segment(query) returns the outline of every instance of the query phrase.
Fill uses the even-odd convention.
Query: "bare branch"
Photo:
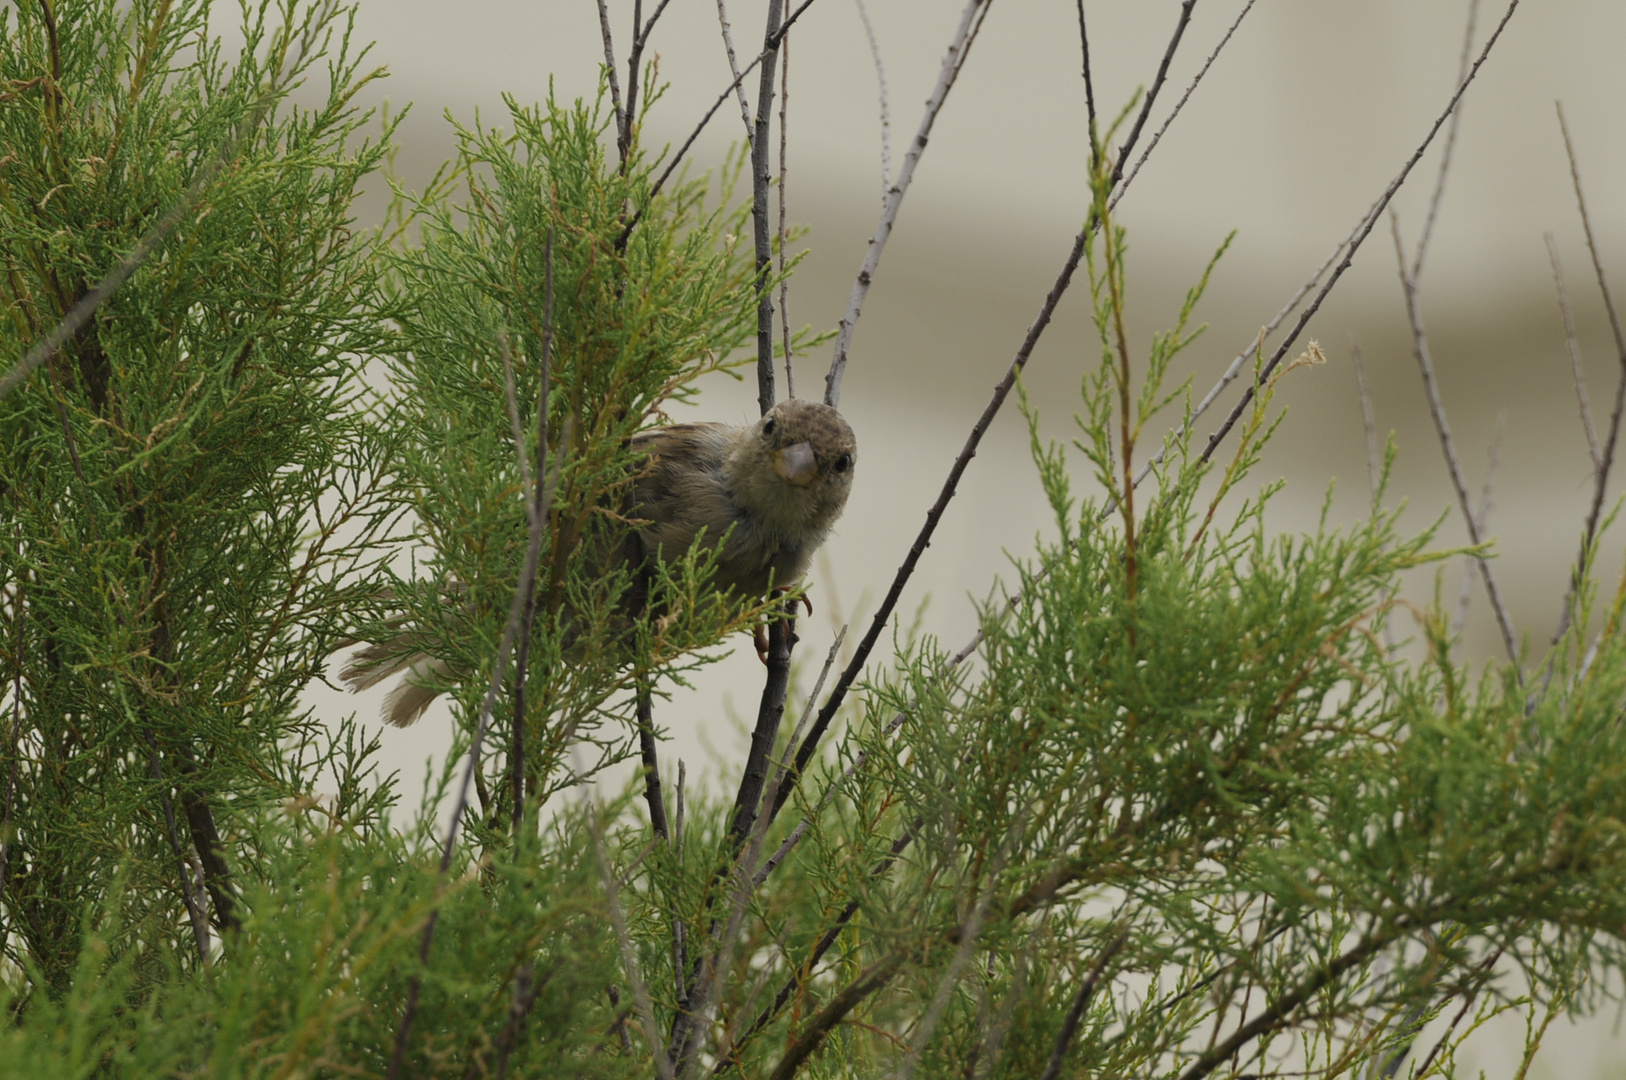
[[[1561,106],[1559,102],[1556,106],[1583,227],[1597,280],[1616,344],[1620,367],[1613,409],[1599,465],[1596,470],[1593,497],[1584,529],[1581,545],[1566,593],[1558,627],[1553,639],[1555,643],[1567,632],[1571,621],[1571,606],[1595,540],[1620,430],[1623,410],[1626,406],[1626,341],[1607,281],[1590,221],[1573,144]]]
[[[1493,507],[1493,495],[1500,463],[1502,443],[1505,430],[1506,411],[1498,413],[1495,435],[1487,453],[1488,469],[1481,489],[1479,504],[1476,514],[1478,528],[1482,535],[1486,532],[1491,511]],[[1453,634],[1460,634],[1465,627],[1472,596],[1472,556],[1467,567],[1452,624]]]
[[[854,0],[866,34],[876,72],[878,88],[881,147],[882,200],[884,204],[891,186],[890,171],[890,121],[889,92],[884,65],[877,39],[867,8],[866,0]]]
[[[1303,330],[1353,261],[1354,255],[1371,231],[1382,212],[1389,204],[1472,83],[1521,1],[1510,0],[1509,6],[1472,67],[1422,141],[1354,232],[1332,274],[1280,344],[1260,373],[1261,380],[1267,380],[1290,350]],[[1254,387],[1249,385],[1220,428],[1210,436],[1200,456],[1202,462],[1210,460],[1216,448],[1244,413],[1254,397]],[[1229,370],[1220,383],[1228,382],[1235,374]],[[1210,398],[1221,388],[1217,385]],[[1200,412],[1193,412],[1193,421]]]
[[[602,40],[605,56],[605,63],[611,94],[612,105],[617,123],[617,140],[618,150],[625,146],[627,138],[628,119],[623,105],[614,56],[613,41],[605,0],[597,0]]]
[[[779,177],[777,197],[778,215],[778,273],[780,277],[780,317],[787,392],[787,398],[795,398],[792,358],[792,338],[788,308],[788,276],[786,272],[788,233],[786,194],[788,174],[788,99],[789,39],[787,34],[783,42],[783,62],[781,70],[779,162]]]
[[[1482,531],[1473,511],[1462,469],[1437,387],[1430,353],[1416,298],[1416,284],[1408,273],[1397,217],[1391,212],[1392,231],[1416,358],[1422,375],[1426,397],[1458,503],[1472,544],[1478,547],[1484,543]],[[1488,559],[1482,551],[1475,554],[1509,658],[1517,675],[1519,658],[1515,634]]]
[[[1256,0],[1247,0],[1246,5],[1208,57],[1171,112],[1153,136],[1109,204],[1109,210],[1115,209],[1117,204],[1165,133],[1177,117],[1212,65],[1253,7]],[[1092,133],[1094,128],[1094,105],[1092,91],[1090,106]],[[1082,0],[1079,1],[1081,29],[1083,24],[1083,13]],[[1088,70],[1086,65],[1086,78],[1088,81]]]
[[[1080,34],[1082,61],[1082,76],[1085,84],[1088,130],[1092,159],[1092,167],[1098,167],[1100,149],[1097,136],[1097,117],[1096,104],[1091,67],[1091,59],[1088,41],[1087,24],[1083,0],[1077,0],[1077,9]]]
[[[1414,282],[1420,280],[1426,252],[1432,235],[1448,177],[1462,112],[1460,108],[1453,112],[1444,145],[1435,187],[1432,193],[1422,233],[1418,241],[1410,274]],[[1469,0],[1469,5],[1456,82],[1461,85],[1467,75],[1480,0]]]
[[[1579,411],[1595,473],[1602,468],[1603,460],[1593,420],[1573,315],[1568,299],[1563,269],[1553,232],[1549,231],[1544,234],[1552,265],[1558,302],[1564,326],[1566,344]]]
[[[641,220],[646,209],[654,200],[682,161],[687,152],[721,106],[742,82],[744,78],[760,64],[767,55],[766,51],[756,57],[728,86],[704,115],[667,165],[650,190],[646,204],[637,211],[624,227],[616,243],[617,249],[623,249],[632,231]],[[780,26],[778,32],[772,39],[774,46],[795,22],[816,0],[804,0]]]
[[[753,131],[748,103],[743,90],[743,75],[738,66],[737,56],[732,39],[731,26],[726,7],[726,0],[717,0],[718,12],[722,35],[731,73],[734,77],[734,83],[730,89],[736,93],[740,107],[742,121],[748,144],[753,137]]]
[[[1382,467],[1374,411],[1368,384],[1365,375],[1363,352],[1351,331],[1351,356],[1357,384],[1365,437],[1370,491],[1374,501],[1378,498]]]
[[[938,79],[928,100],[919,126],[894,183],[888,189],[879,222],[868,244],[865,257],[850,294],[846,310],[841,318],[832,363],[826,378],[825,404],[839,405],[840,389],[855,326],[904,197],[911,183],[918,162],[925,149],[933,125],[974,43],[991,0],[968,0],[957,29],[942,63]]]
[[[752,213],[755,245],[757,305],[757,358],[758,400],[761,413],[765,416],[776,404],[773,357],[773,302],[768,278],[771,261],[771,232],[768,207],[770,178],[769,144],[775,69],[780,38],[778,34],[780,22],[786,6],[785,0],[769,0],[763,57],[751,158],[753,189]]]
[[[1155,101],[1166,79],[1168,70],[1192,16],[1196,0],[1182,0],[1181,8],[1176,27],[1170,39],[1151,87],[1147,93],[1128,137],[1117,155],[1109,187],[1116,187],[1123,175],[1124,161],[1137,143]]]

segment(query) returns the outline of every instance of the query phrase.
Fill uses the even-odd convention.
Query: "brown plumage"
[[[634,484],[631,518],[644,522],[635,534],[636,544],[619,545],[625,556],[648,563],[685,554],[698,537],[709,543],[722,542],[713,584],[744,597],[759,598],[771,588],[796,584],[844,509],[856,463],[856,441],[850,427],[834,408],[809,400],[789,399],[752,424],[697,423],[672,425],[639,433],[631,443],[647,460]],[[367,689],[399,670],[406,673],[384,702],[384,719],[399,727],[415,721],[454,673],[445,662],[408,648],[399,637],[361,649],[339,676],[353,690]]]

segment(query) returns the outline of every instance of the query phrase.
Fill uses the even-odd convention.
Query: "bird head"
[[[743,508],[756,514],[777,529],[791,533],[827,530],[842,512],[850,489],[856,460],[856,440],[850,427],[835,408],[802,398],[782,401],[748,429],[730,458],[736,494]]]

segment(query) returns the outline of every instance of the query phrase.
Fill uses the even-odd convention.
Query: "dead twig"
[[[840,321],[832,362],[826,377],[825,403],[834,407],[839,403],[841,384],[856,323],[894,224],[935,121],[967,58],[992,0],[968,0],[955,33],[940,68],[938,79],[928,99],[920,124],[901,165],[896,181],[887,188],[882,213],[866,249],[866,254],[849,296],[847,307]]]
[[[1422,376],[1425,394],[1447,468],[1471,542],[1478,549],[1484,542],[1482,531],[1476,518],[1437,385],[1429,348],[1417,301],[1416,283],[1410,276],[1399,231],[1398,216],[1391,213],[1392,231],[1415,356]],[[1516,636],[1489,560],[1481,550],[1472,554],[1478,564],[1506,650],[1517,675],[1519,658]]]
[[[1564,326],[1566,345],[1579,412],[1595,472],[1602,469],[1603,459],[1595,428],[1584,376],[1584,372],[1573,315],[1568,299],[1563,269],[1554,234],[1550,230],[1544,234],[1553,269],[1558,304]]]

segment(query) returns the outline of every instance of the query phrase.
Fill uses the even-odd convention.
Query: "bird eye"
[[[844,473],[852,466],[852,458],[850,454],[843,453],[833,464],[835,472],[840,473]]]
[[[770,417],[763,422],[762,433],[765,438],[772,436],[776,429],[776,422],[774,418]]]

